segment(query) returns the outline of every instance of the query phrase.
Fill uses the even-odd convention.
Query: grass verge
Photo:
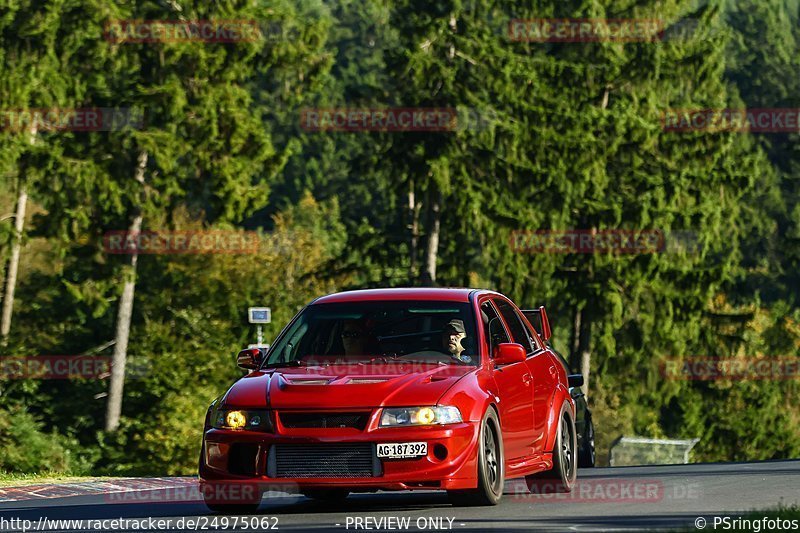
[[[59,484],[75,482],[102,481],[107,481],[121,478],[84,476],[73,476],[61,473],[53,472],[31,474],[15,473],[0,471],[0,488],[5,488],[27,486],[45,484]]]

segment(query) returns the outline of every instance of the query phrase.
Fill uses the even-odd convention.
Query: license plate
[[[427,442],[409,442],[407,443],[386,443],[377,445],[377,456],[380,458],[405,458],[418,457],[427,455]]]

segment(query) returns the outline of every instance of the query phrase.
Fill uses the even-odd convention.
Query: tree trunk
[[[576,368],[580,368],[580,332],[582,317],[582,307],[576,306],[574,310],[573,327],[571,332],[569,360],[570,367],[570,371],[574,372]]]
[[[115,430],[119,427],[122,405],[128,342],[134,301],[136,278],[136,270],[138,255],[135,250],[130,259],[130,264],[126,272],[122,295],[120,300],[116,325],[114,350],[113,354],[105,423],[105,430],[110,432]],[[139,155],[134,179],[144,187],[144,176],[148,155],[143,150]],[[137,210],[129,229],[130,234],[138,234],[141,230],[143,218],[141,211]]]
[[[411,238],[410,244],[409,281],[417,280],[417,260],[419,231],[419,208],[416,201],[415,194],[415,187],[413,177],[409,181],[408,204]]]
[[[589,372],[591,368],[592,356],[592,324],[585,307],[575,307],[575,317],[572,324],[571,342],[569,363],[572,371],[576,370],[583,375],[583,386],[580,388],[584,395],[589,396]]]
[[[3,262],[0,268],[0,283],[0,307],[2,306],[2,302],[4,301],[6,275],[7,264]]]
[[[436,266],[438,254],[439,236],[440,238],[441,208],[442,197],[441,193],[433,193],[434,199],[430,202],[429,223],[429,228],[425,261],[424,270],[422,278],[423,285],[428,286],[436,286]]]
[[[584,302],[577,305],[575,320],[573,327],[573,347],[574,351],[571,355],[571,363],[579,365],[578,370],[583,375],[584,383],[581,389],[584,395],[588,398],[591,365],[592,347],[591,339],[592,331],[592,323],[593,315],[590,303]],[[591,284],[594,278],[593,271],[593,266],[590,262],[588,268],[585,274],[586,281]],[[598,231],[596,227],[592,227],[590,231],[592,238],[592,243]],[[604,99],[607,99],[608,91],[607,87]]]
[[[576,368],[583,375],[584,383],[581,389],[584,395],[588,397],[590,373],[591,361],[591,321],[588,319],[585,307],[578,307],[575,312],[572,335],[572,350],[570,356],[570,366],[574,369]]]
[[[13,310],[15,287],[17,278],[28,196],[27,191],[25,162],[23,161],[20,168],[20,174],[18,180],[18,194],[15,217],[15,230],[11,253],[6,272],[6,281],[3,299],[2,314],[0,318],[0,336],[6,341],[10,331]],[[34,124],[29,133],[29,144],[34,145],[38,128]]]
[[[584,382],[581,388],[584,395],[588,398],[590,372],[591,352],[588,347],[581,351],[581,372],[584,378]]]
[[[0,318],[0,334],[4,338],[8,337],[10,331],[13,308],[15,288],[17,277],[26,209],[28,195],[27,194],[27,188],[22,177],[20,177],[16,211],[15,218],[15,230],[14,239],[8,264],[2,311],[2,318]]]

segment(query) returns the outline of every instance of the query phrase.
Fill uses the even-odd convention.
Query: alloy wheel
[[[494,434],[489,424],[486,424],[484,428],[484,452],[486,464],[486,471],[489,483],[492,488],[496,488],[497,483],[499,479],[499,470],[500,466],[497,457],[496,445],[495,441]]]
[[[565,417],[562,421],[561,428],[561,455],[563,460],[563,464],[567,477],[571,477],[574,466],[574,461],[572,445],[573,440],[571,437],[569,419]]]

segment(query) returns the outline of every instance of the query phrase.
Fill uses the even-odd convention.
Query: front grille
[[[378,477],[382,475],[381,462],[377,459],[376,446],[372,443],[340,443],[326,444],[275,444],[269,450],[267,473],[269,477],[286,478],[341,478]]]
[[[228,470],[231,474],[238,475],[256,475],[257,471],[257,461],[259,446],[256,444],[235,443],[231,445],[229,455]]]
[[[365,429],[369,418],[369,413],[359,412],[327,413],[323,412],[303,413],[293,413],[285,412],[279,414],[282,425],[287,428],[355,428],[361,430]]]

